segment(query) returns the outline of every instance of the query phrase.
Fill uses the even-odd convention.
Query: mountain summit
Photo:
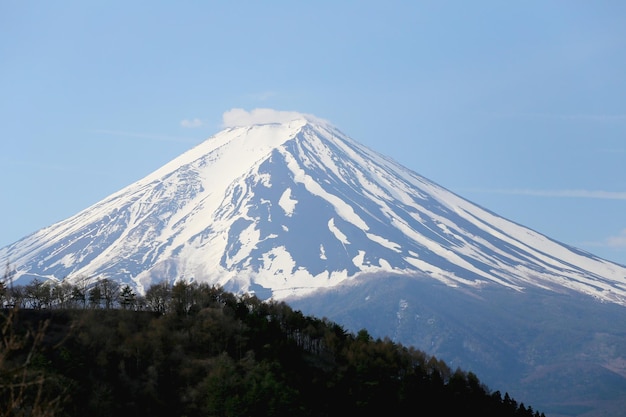
[[[24,238],[0,251],[0,257],[16,266],[16,280],[51,279],[107,278],[132,285],[141,292],[152,283],[182,279],[209,282],[230,290],[254,292],[262,298],[273,297],[278,299],[305,294],[375,275],[428,276],[449,286],[502,286],[521,291],[529,287],[580,292],[605,301],[626,305],[626,268],[561,243],[497,215],[466,200],[346,136],[329,123],[313,117],[291,114],[279,123],[266,123],[227,128],[140,180],[71,217]]]

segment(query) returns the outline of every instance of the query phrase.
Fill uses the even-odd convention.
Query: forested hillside
[[[2,296],[11,304],[1,315],[2,343],[0,347],[0,416],[317,416],[341,416],[362,414],[415,415],[541,416],[540,412],[482,384],[476,375],[462,370],[451,370],[443,361],[386,339],[373,339],[365,329],[353,334],[329,320],[306,316],[284,303],[264,302],[252,296],[238,296],[209,285],[180,282],[172,286],[165,284],[152,286],[142,298],[117,287],[109,300],[93,288],[88,292],[66,287],[67,298],[60,302],[54,297],[54,286],[38,283],[34,287],[5,290]],[[44,300],[28,295],[34,289],[45,295]],[[22,299],[13,296],[21,291]]]

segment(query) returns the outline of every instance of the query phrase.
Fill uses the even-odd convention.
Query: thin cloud
[[[256,93],[250,95],[250,98],[255,100],[264,101],[265,101],[277,96],[277,93],[273,91],[266,91],[262,92]]]
[[[612,236],[607,238],[605,244],[606,242],[606,246],[613,248],[626,248],[626,229],[624,229],[616,236]]]
[[[626,148],[602,148],[604,149],[599,149],[599,152],[613,154],[619,154],[626,153]]]
[[[496,194],[520,195],[546,197],[561,198],[580,198],[601,199],[622,200],[626,200],[626,192],[618,192],[599,190],[547,190],[525,189],[470,189],[466,191],[474,192]]]
[[[617,235],[611,236],[599,241],[594,241],[584,242],[581,244],[591,247],[604,248],[608,248],[614,250],[619,250],[626,249],[626,229],[622,229]]]
[[[197,118],[193,118],[195,119],[185,119],[180,122],[180,125],[185,128],[197,128],[203,126],[203,121]]]
[[[133,132],[110,130],[91,130],[92,133],[100,134],[123,137],[127,137],[141,139],[160,141],[178,142],[185,143],[197,143],[199,139],[195,138],[183,137],[160,135],[145,133]]]
[[[570,115],[557,115],[555,116],[562,119],[571,120],[577,120],[599,122],[613,122],[626,121],[626,115],[620,114],[572,114]]]
[[[513,119],[542,120],[560,120],[583,121],[604,123],[609,122],[621,122],[626,121],[626,114],[569,114],[547,113],[490,113],[491,116],[502,118]]]

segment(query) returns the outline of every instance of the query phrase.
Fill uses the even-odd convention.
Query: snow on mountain
[[[298,114],[288,121],[227,128],[144,178],[67,219],[40,230],[0,250],[0,260],[15,266],[17,282],[34,278],[68,280],[109,278],[135,286],[141,292],[152,283],[182,279],[209,282],[235,291],[254,291],[263,298],[301,295],[373,274],[427,275],[450,286],[480,286],[496,284],[519,290],[531,286],[554,290],[573,290],[607,301],[626,305],[626,268],[569,246],[501,217],[466,200],[346,136],[327,122]]]

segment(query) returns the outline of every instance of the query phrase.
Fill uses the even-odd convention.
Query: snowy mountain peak
[[[452,286],[502,285],[520,291],[529,286],[582,292],[601,299],[626,305],[626,268],[557,242],[477,206],[353,140],[323,120],[293,112],[232,112],[223,116],[228,127],[142,179],[69,218],[37,232],[1,250],[0,259],[8,259],[17,267],[17,279],[43,278],[76,280],[86,277],[92,280],[105,277],[134,285],[140,292],[152,283],[180,279],[206,281],[236,291],[253,291],[263,298],[301,295],[355,280],[364,275],[379,275],[381,280],[392,274],[428,277]]]

